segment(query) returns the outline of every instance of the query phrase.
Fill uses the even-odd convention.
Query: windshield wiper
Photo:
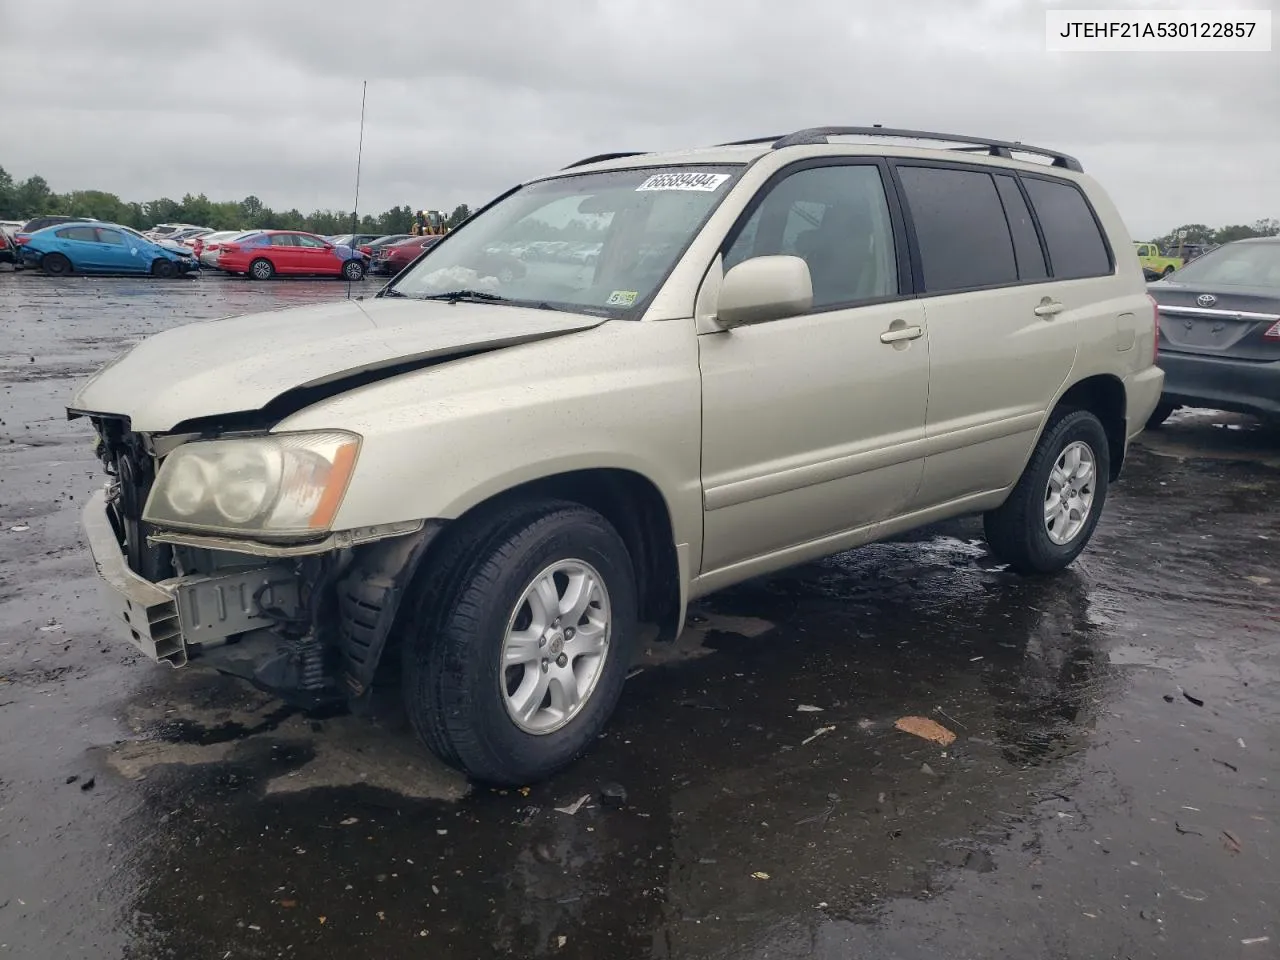
[[[464,301],[473,302],[509,302],[510,298],[488,292],[472,290],[457,290],[449,292],[423,296],[419,299],[444,301],[455,303]]]
[[[384,287],[379,295],[383,297],[388,297],[407,298],[407,295],[394,288]]]

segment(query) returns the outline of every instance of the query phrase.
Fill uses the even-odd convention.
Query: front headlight
[[[164,460],[144,510],[144,520],[157,526],[220,533],[283,537],[327,533],[343,498],[358,455],[360,436],[346,432],[328,431],[209,441],[193,441],[179,446]]]

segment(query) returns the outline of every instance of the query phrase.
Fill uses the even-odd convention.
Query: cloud
[[[1280,148],[1280,54],[1052,54],[1044,52],[1044,3],[1033,0],[987,0],[980,2],[824,0],[645,0],[487,0],[358,4],[313,0],[306,4],[229,1],[187,5],[121,0],[106,4],[45,0],[39,4],[8,4],[0,44],[0,95],[5,117],[0,162],[17,178],[41,172],[57,190],[100,187],[136,201],[199,191],[219,200],[255,194],[274,207],[350,209],[354,188],[362,80],[369,80],[360,207],[370,213],[397,204],[450,209],[459,202],[480,204],[513,184],[599,151],[684,147],[817,125],[873,123],[978,134],[1054,147],[1076,155],[1108,189],[1136,235],[1149,236],[1181,222],[1227,223],[1280,215],[1280,180],[1272,173]],[[1183,6],[1225,6],[1218,0]]]

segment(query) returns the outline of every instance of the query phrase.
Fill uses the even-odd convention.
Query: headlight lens
[[[176,448],[163,463],[144,510],[145,519],[156,526],[222,533],[292,536],[327,532],[345,493],[359,451],[359,435],[330,431],[273,435],[253,438],[190,442]]]

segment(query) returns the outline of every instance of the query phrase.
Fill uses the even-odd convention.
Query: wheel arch
[[[1075,382],[1063,392],[1049,412],[1045,422],[1049,422],[1056,411],[1064,409],[1085,410],[1094,414],[1102,424],[1108,440],[1109,460],[1109,480],[1114,481],[1119,478],[1127,450],[1127,403],[1125,386],[1120,378],[1112,374],[1098,374]]]
[[[339,606],[356,593],[364,593],[343,611],[342,645],[348,662],[347,683],[353,695],[362,695],[385,666],[399,661],[385,653],[403,639],[401,626],[413,613],[414,602],[406,596],[435,573],[435,567],[449,551],[446,538],[450,528],[471,531],[525,503],[569,501],[593,509],[611,522],[623,540],[635,566],[639,621],[657,629],[657,640],[674,640],[680,631],[687,602],[686,577],[675,541],[671,510],[658,486],[642,473],[622,468],[590,468],[547,475],[507,488],[467,508],[454,519],[430,522],[426,531],[410,538],[400,538],[363,548],[340,585]],[[351,634],[361,632],[353,671]],[[363,630],[354,629],[349,619],[366,621]]]

